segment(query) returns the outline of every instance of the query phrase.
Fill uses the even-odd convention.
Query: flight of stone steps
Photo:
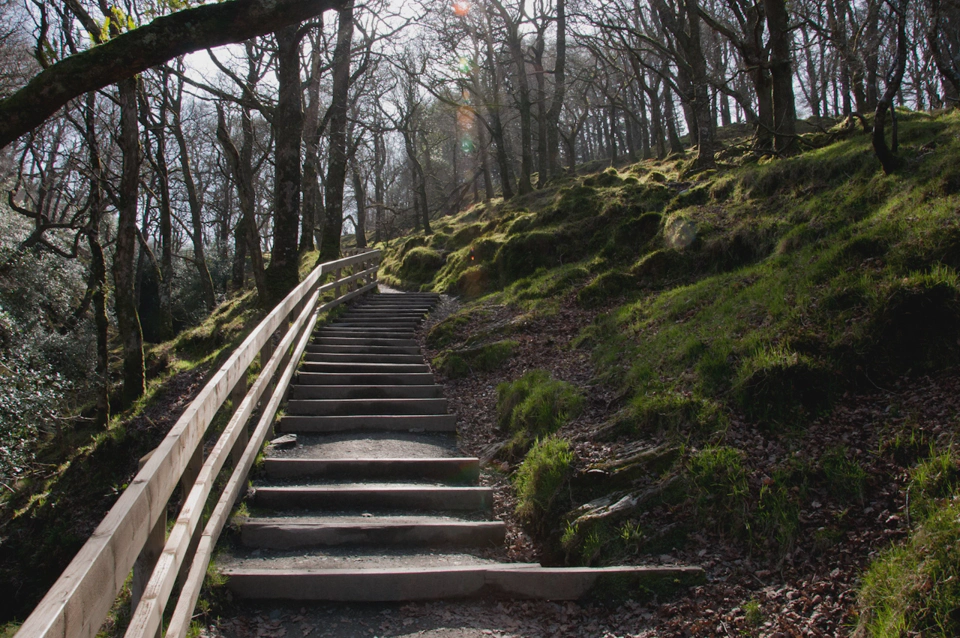
[[[332,323],[318,327],[301,363],[279,426],[279,434],[296,434],[296,444],[286,449],[268,447],[263,474],[247,504],[251,515],[241,526],[239,546],[221,552],[216,563],[233,593],[241,598],[356,602],[421,600],[482,596],[559,599],[581,599],[599,584],[654,588],[666,582],[695,580],[701,573],[697,568],[544,568],[537,564],[499,562],[488,557],[504,542],[505,524],[492,519],[492,490],[479,486],[479,459],[462,457],[456,446],[456,416],[447,412],[447,403],[413,337],[417,326],[438,300],[438,295],[421,293],[369,294]]]

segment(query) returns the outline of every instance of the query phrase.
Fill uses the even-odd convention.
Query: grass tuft
[[[548,437],[536,442],[526,455],[514,478],[517,497],[516,512],[535,530],[543,532],[543,526],[549,514],[561,498],[560,492],[572,474],[573,454],[566,440],[558,437]]]
[[[513,435],[507,453],[512,456],[523,454],[535,440],[553,433],[569,420],[581,412],[584,401],[578,389],[569,383],[551,378],[549,372],[542,370],[532,370],[515,381],[501,383],[497,388],[497,405],[498,425]]]

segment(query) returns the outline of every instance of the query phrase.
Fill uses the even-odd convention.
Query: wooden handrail
[[[17,638],[92,638],[97,633],[157,523],[164,516],[170,497],[180,480],[189,478],[183,505],[130,624],[128,636],[154,637],[179,570],[184,565],[214,481],[236,445],[244,451],[237,461],[227,490],[245,464],[250,467],[270,429],[259,426],[248,444],[246,424],[279,368],[284,370],[260,421],[270,424],[301,353],[289,351],[292,344],[305,347],[318,313],[374,288],[380,251],[371,251],[319,265],[264,318],[205,385],[152,454],[88,540],[18,631]],[[189,476],[189,469],[214,417],[231,393],[246,388],[247,369],[259,354],[261,366],[259,376],[250,390],[235,398],[235,412],[195,478]],[[317,308],[321,293],[360,282],[366,284]],[[192,565],[182,592],[194,597],[187,612],[186,628],[200,586],[188,587],[195,569]],[[273,348],[273,335],[286,324],[294,314],[293,326],[281,340],[278,348]],[[203,533],[211,550],[223,525],[222,520],[215,534]],[[233,505],[249,471],[248,466],[234,488]],[[337,273],[337,279],[320,287],[323,275]],[[338,277],[345,267],[356,271],[348,277]],[[200,581],[210,558],[207,552]]]

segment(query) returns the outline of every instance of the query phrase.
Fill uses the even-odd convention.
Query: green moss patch
[[[497,386],[497,409],[498,425],[513,435],[506,452],[512,456],[522,455],[536,439],[552,434],[570,419],[578,415],[583,407],[583,398],[578,389],[570,383],[554,379],[544,370],[532,370],[513,382],[504,382]]]
[[[506,360],[512,356],[518,344],[511,340],[503,340],[480,346],[443,352],[432,360],[433,367],[449,378],[460,378],[481,372],[491,372],[500,368]]]

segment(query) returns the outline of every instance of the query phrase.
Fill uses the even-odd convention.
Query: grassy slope
[[[603,310],[598,319],[582,330],[578,345],[591,350],[598,381],[614,388],[625,400],[607,428],[608,435],[665,442],[681,448],[671,474],[683,477],[684,493],[674,497],[713,522],[737,509],[725,528],[731,536],[745,526],[776,538],[780,554],[796,540],[798,486],[813,481],[862,483],[856,462],[837,449],[804,467],[781,467],[757,494],[741,488],[752,463],[725,438],[731,419],[745,419],[773,439],[802,438],[804,429],[850,393],[889,383],[902,375],[934,372],[956,364],[960,341],[960,216],[960,113],[936,114],[903,113],[901,119],[901,152],[909,167],[892,177],[881,173],[866,135],[849,131],[830,143],[825,134],[810,135],[809,141],[824,146],[788,159],[757,161],[747,156],[728,156],[718,170],[686,177],[684,160],[650,161],[566,179],[525,197],[478,206],[435,224],[435,236],[403,238],[389,246],[382,277],[395,285],[453,293],[478,301],[436,328],[431,337],[439,346],[470,325],[481,304],[503,304],[536,316],[555,314],[562,303]],[[569,544],[592,542],[589,534],[567,534]]]
[[[248,290],[224,300],[200,325],[187,329],[170,341],[145,347],[148,383],[146,395],[127,411],[114,415],[106,431],[84,428],[82,421],[60,439],[47,441],[38,458],[52,469],[48,475],[32,477],[17,484],[13,493],[4,493],[0,508],[0,624],[24,619],[60,574],[138,470],[138,460],[156,447],[193,397],[200,391],[207,375],[216,370],[263,317],[255,292]],[[208,430],[215,436],[229,416],[229,409],[220,411]],[[301,258],[301,274],[308,272],[317,258],[316,251]],[[178,494],[171,499],[176,506]]]

